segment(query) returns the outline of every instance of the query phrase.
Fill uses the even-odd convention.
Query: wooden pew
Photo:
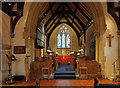
[[[0,88],[40,88],[39,84],[39,80],[36,80],[36,84],[34,85],[28,85],[30,84],[26,85],[27,83],[25,85],[21,84],[23,85],[18,84],[20,85],[16,84],[4,84],[0,85]]]
[[[37,86],[0,86],[0,88],[40,88]]]
[[[120,84],[99,84],[99,82],[98,78],[95,78],[94,81],[94,88],[120,88]]]
[[[52,72],[52,63],[53,63],[51,59],[47,58],[49,59],[47,59],[44,61],[35,61],[31,63],[30,68],[30,76],[31,80],[43,79],[42,78],[42,68],[45,67],[49,67],[49,74],[53,73]]]
[[[89,61],[77,59],[76,61],[77,63],[77,73],[80,74],[80,67],[87,67],[88,68],[87,71],[89,80],[91,78],[97,77],[96,76],[100,78],[102,77],[101,72],[101,68],[99,63],[94,60],[87,60]]]

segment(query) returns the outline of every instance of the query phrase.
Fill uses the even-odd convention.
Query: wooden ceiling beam
[[[80,6],[84,8],[83,9],[87,12],[87,15],[91,16],[90,12],[88,11],[84,3],[82,2],[80,2]]]
[[[120,6],[118,7],[116,7],[114,2],[107,2],[108,12],[115,20],[118,28],[118,30],[120,30]],[[119,14],[119,16],[117,16],[116,12],[118,12]],[[120,5],[120,2],[119,3]]]
[[[74,14],[76,15],[77,8],[75,8],[75,10]],[[74,18],[73,16],[72,23],[74,22]]]
[[[70,10],[66,12],[68,12],[68,14],[70,14],[78,21],[82,28],[83,29],[85,29],[86,26],[84,24],[74,13],[66,3],[63,4]]]
[[[43,13],[47,15],[48,13],[52,8],[55,4],[57,2],[53,2],[49,7],[45,13]],[[45,18],[43,17],[41,17],[40,22]]]
[[[65,16],[65,18],[67,21],[71,26],[76,33],[79,38],[80,33],[79,35],[79,32],[77,30],[72,24],[69,19]]]
[[[59,10],[63,4],[61,3],[58,7],[53,14],[47,21],[45,25],[45,30],[47,28],[48,24],[52,21],[53,17],[55,17],[59,12]]]
[[[78,9],[88,21],[91,21],[91,18],[79,7],[77,3],[73,2],[72,2],[75,7],[78,8]]]
[[[53,21],[51,24],[45,31],[46,32],[50,29],[57,19],[60,17],[61,13],[61,11]]]
[[[76,22],[72,19],[68,13],[65,14],[71,19],[72,23],[74,23],[81,32],[83,31],[81,29]]]
[[[60,21],[63,17],[63,15],[62,15],[54,26],[48,34],[47,38],[48,36],[49,38],[55,28],[59,25]]]
[[[17,2],[17,11],[15,12],[13,11],[11,11],[11,17],[10,16],[11,20],[11,29],[10,27],[11,31],[10,30],[11,34],[12,35],[14,34],[15,27],[18,21],[23,15],[24,2]],[[13,17],[16,13],[16,16],[13,20]],[[12,36],[10,37],[13,38],[15,36]],[[14,13],[13,15],[12,12]]]

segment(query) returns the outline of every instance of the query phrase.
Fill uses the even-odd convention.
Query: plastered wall
[[[2,80],[6,79],[8,75],[8,67],[7,63],[8,61],[6,55],[9,51],[11,51],[11,49],[8,48],[8,47],[10,44],[12,48],[12,55],[13,53],[17,59],[17,61],[12,62],[12,75],[25,75],[26,70],[25,67],[25,58],[26,54],[14,54],[14,50],[14,46],[25,46],[25,39],[23,37],[24,28],[26,24],[27,17],[29,9],[31,3],[27,3],[29,2],[25,3],[23,14],[23,18],[22,16],[18,22],[17,22],[14,33],[15,33],[14,39],[13,37],[11,41],[9,34],[10,36],[10,18],[6,13],[2,12]],[[14,8],[16,8],[15,6]]]
[[[2,79],[6,78],[8,75],[8,66],[7,62],[8,60],[6,56],[6,54],[11,50],[9,49],[10,43],[10,35],[9,37],[10,33],[9,35],[10,28],[9,30],[10,26],[10,18],[7,14],[6,16],[6,13],[2,12],[2,53],[1,57],[2,67]]]
[[[106,19],[107,29],[104,35],[105,41],[104,53],[106,58],[105,61],[105,73],[107,78],[111,79],[111,77],[113,74],[113,65],[112,65],[114,61],[118,59],[118,43],[117,28],[115,22],[112,17],[108,15],[107,17],[106,15]],[[107,38],[105,37],[108,36],[110,34],[115,37],[111,39],[111,47],[109,47],[109,42]]]
[[[105,65],[105,77],[111,80],[112,80],[113,75],[114,77],[113,72],[113,65],[112,65],[114,61],[118,58],[118,37],[117,33],[118,29],[115,21],[112,16],[108,13],[107,12],[107,7],[106,3],[102,3],[102,5],[104,9],[105,18],[105,22],[107,27],[107,29],[103,36],[103,40],[100,41],[103,41],[104,45],[104,57],[103,61]],[[109,47],[109,42],[107,38],[105,37],[108,36],[110,34],[115,37],[111,39],[111,47]]]

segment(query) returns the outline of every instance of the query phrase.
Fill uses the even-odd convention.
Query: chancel
[[[98,88],[118,88],[120,85],[120,4],[119,0],[116,0],[112,2],[106,1],[102,2],[95,0],[84,0],[84,2],[56,2],[52,1],[48,2],[37,2],[32,0],[32,2],[28,2],[24,0],[21,2],[6,0],[2,0],[0,3],[3,6],[0,10],[1,24],[2,24],[0,32],[0,46],[1,52],[0,57],[1,55],[0,64],[0,87],[7,88],[5,87],[14,88],[18,87],[23,88],[39,88],[46,87],[44,88],[57,87],[78,87],[87,88],[91,87]],[[10,52],[12,56],[6,55]]]

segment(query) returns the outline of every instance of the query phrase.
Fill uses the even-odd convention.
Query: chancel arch
[[[96,53],[95,57],[96,55],[96,59],[98,62],[100,57],[101,58],[104,57],[104,53],[99,57],[99,40],[100,42],[99,38],[100,34],[104,33],[105,29],[106,29],[105,27],[104,14],[100,14],[103,13],[103,9],[100,2],[94,3],[96,2],[87,2],[89,3],[85,3],[89,9],[90,14],[92,15],[94,30],[95,38],[97,39],[96,44],[96,50],[97,48]],[[29,37],[26,38],[25,41],[29,41],[28,38],[32,39],[30,38],[33,36],[35,36],[35,31],[37,24],[37,22],[41,15],[42,16],[44,14],[43,9],[45,8],[42,8],[43,5],[46,6],[48,5],[48,3],[44,3],[45,2],[41,3],[31,3],[30,10],[29,10],[27,19],[26,23],[26,27],[25,34],[29,34]],[[33,49],[34,52],[34,45],[31,45],[30,47],[31,49],[29,50]],[[33,42],[30,42],[30,44],[33,44]],[[32,54],[31,57],[33,57],[33,53],[30,54]],[[28,46],[27,44],[26,46]],[[102,45],[101,47],[103,47]],[[39,10],[36,10],[37,9]]]

